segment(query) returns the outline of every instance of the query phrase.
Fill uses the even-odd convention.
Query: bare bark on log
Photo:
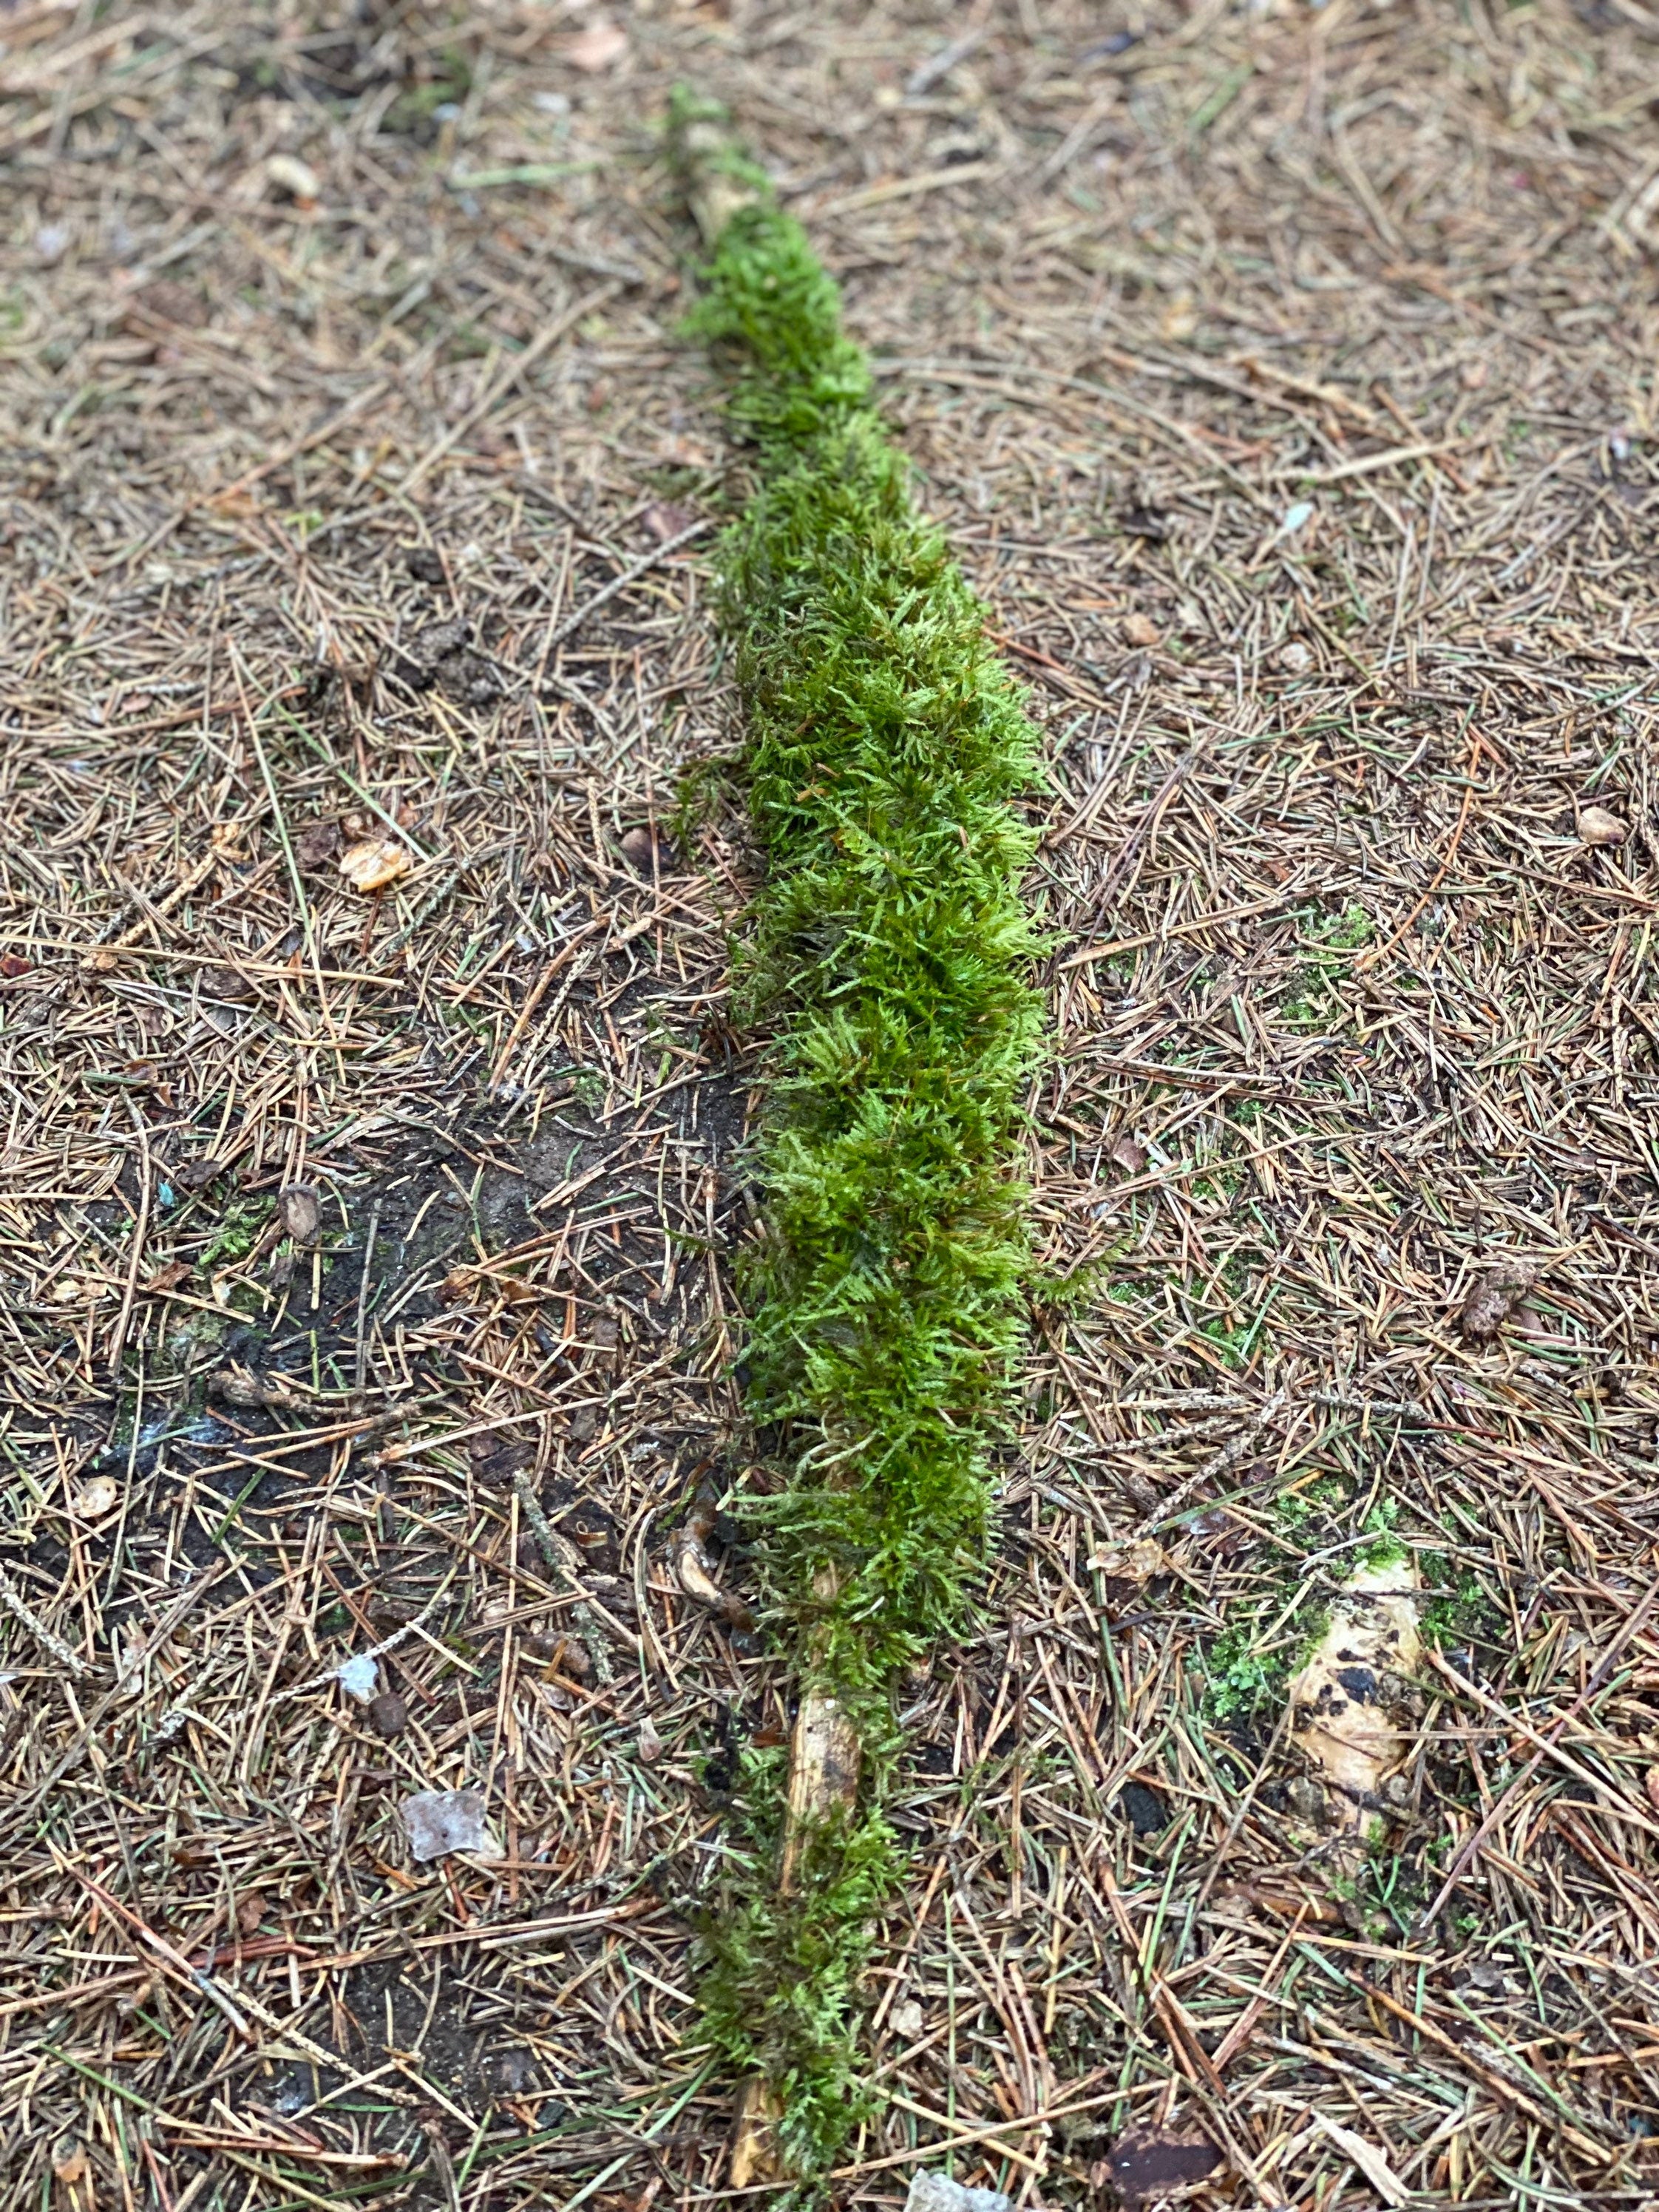
[[[776,1878],[779,1898],[787,1899],[796,1889],[803,1852],[812,1829],[837,1813],[850,1811],[856,1801],[861,1766],[861,1743],[854,1728],[834,1694],[814,1686],[803,1693],[792,1735],[784,1826]],[[786,2179],[787,2170],[777,2139],[776,2124],[781,2114],[781,2101],[773,2086],[757,2075],[742,2084],[734,2115],[729,2185],[735,2189]],[[815,1595],[823,1604],[832,1603],[839,1590],[839,1579],[833,1568],[824,1568],[816,1578]]]
[[[705,244],[711,248],[732,216],[763,197],[757,185],[733,170],[738,149],[723,120],[714,115],[682,116],[675,130],[675,150],[681,167],[687,201]]]

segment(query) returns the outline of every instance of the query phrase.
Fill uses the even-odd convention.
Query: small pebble
[[[86,1519],[100,1519],[108,1515],[119,1503],[120,1491],[114,1480],[107,1476],[96,1476],[88,1480],[76,1494],[75,1507],[78,1515]]]
[[[1585,844],[1594,847],[1613,848],[1624,843],[1627,834],[1624,823],[1607,809],[1595,805],[1587,805],[1581,810],[1578,824],[1579,835]]]

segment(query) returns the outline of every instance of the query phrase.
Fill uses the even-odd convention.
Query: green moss
[[[1334,1002],[1336,981],[1347,966],[1347,956],[1372,942],[1375,925],[1362,908],[1351,904],[1340,914],[1328,914],[1316,908],[1301,910],[1297,918],[1303,927],[1298,942],[1303,958],[1298,983],[1282,1007],[1283,1018],[1291,1025],[1318,1025],[1328,1018]]]
[[[1425,1552],[1419,1555],[1419,1572],[1428,1595],[1419,1610],[1419,1631],[1424,1642],[1435,1649],[1465,1647],[1495,1649],[1502,1643],[1504,1615],[1471,1571],[1459,1571],[1443,1553]]]
[[[1218,1723],[1249,1719],[1261,1710],[1282,1704],[1284,1688],[1291,1670],[1289,1650],[1266,1653],[1256,1649],[1249,1629],[1224,1631],[1204,1656],[1204,1709],[1207,1717]]]
[[[821,1824],[807,1837],[789,1898],[780,1899],[775,1887],[787,1754],[744,1751],[733,1813],[739,1838],[719,1909],[702,1930],[708,1964],[700,1993],[714,2043],[735,2075],[764,2073],[781,2104],[781,2138],[786,2158],[808,2192],[851,2129],[873,2109],[864,2087],[855,2033],[871,1923],[900,1879],[901,1862],[876,1789],[859,1808]]]
[[[1342,1483],[1334,1476],[1322,1476],[1282,1492],[1272,1504],[1273,1518],[1285,1534],[1294,1534],[1316,1518],[1328,1518],[1335,1513],[1346,1499]]]
[[[849,1705],[866,1747],[866,1790],[858,1810],[808,1839],[802,1883],[785,1904],[773,1893],[771,1844],[753,1842],[716,1929],[706,1996],[714,2038],[738,2071],[761,2071],[786,2094],[785,2138],[799,2171],[821,2172],[854,2118],[858,1987],[872,1913],[895,1879],[894,1844],[878,1807],[895,1742],[890,1682],[939,1635],[961,1630],[990,1511],[989,1448],[1002,1425],[1022,1325],[1027,1246],[1014,1155],[1022,1091],[1037,1054],[1042,1003],[1028,978],[1036,940],[1017,891],[1034,842],[1012,803],[1036,782],[1036,735],[984,635],[982,613],[934,530],[910,505],[908,471],[872,412],[868,362],[841,330],[838,295],[797,222],[767,204],[736,214],[718,240],[693,323],[732,373],[730,421],[750,447],[757,489],[722,544],[723,607],[747,712],[746,776],[753,829],[769,860],[738,994],[739,1015],[770,1030],[770,1107],[758,1146],[764,1225],[747,1259],[749,1410],[781,1443],[770,1493],[744,1504],[775,1622],[793,1628],[799,1663]]]
[[[1291,1678],[1304,1666],[1329,1624],[1329,1607],[1322,1597],[1311,1591],[1303,1601],[1292,1605],[1288,1618],[1277,1595],[1257,1607],[1249,1621],[1223,1631],[1200,1656],[1205,1717],[1218,1724],[1277,1718]],[[1264,1627],[1276,1620],[1278,1626],[1270,1644],[1258,1641]]]
[[[1359,1561],[1368,1569],[1375,1572],[1402,1565],[1413,1557],[1409,1547],[1393,1534],[1401,1510],[1399,1499],[1385,1496],[1378,1498],[1366,1516],[1363,1532],[1374,1540],[1359,1549]]]
[[[271,1197],[262,1196],[234,1200],[227,1209],[210,1243],[195,1264],[204,1268],[217,1261],[245,1258],[262,1236],[276,1207]]]

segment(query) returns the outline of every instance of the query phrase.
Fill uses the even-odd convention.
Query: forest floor
[[[788,1687],[763,1640],[687,1596],[675,1557],[695,1515],[719,1583],[741,1598],[748,1563],[719,1502],[750,1457],[733,1379],[756,1041],[726,1019],[729,951],[755,872],[726,760],[740,736],[711,605],[713,532],[744,488],[707,361],[680,333],[694,246],[659,137],[675,81],[723,96],[843,286],[895,426],[1045,730],[1048,779],[1029,895],[1050,936],[1051,1060],[1030,1103],[1041,1282],[979,1627],[906,1689],[908,1891],[880,1936],[868,2045],[874,2108],[833,2185],[841,2203],[896,2203],[919,2161],[1040,2203],[1152,2200],[1159,2171],[1211,2204],[1609,2206],[1659,2202],[1659,1631],[1655,1592],[1659,1054],[1653,94],[1659,15],[1637,0],[759,3],[97,6],[1,5],[0,1030],[9,1092],[1,1201],[0,2203],[33,2209],[695,2204],[720,2194],[730,2094],[698,2049],[695,1931],[730,1844],[734,1750],[787,1730]],[[1285,1686],[1356,1559],[1413,1562],[1425,1637],[1387,1816],[1363,1853],[1313,1819]],[[404,1799],[475,1789],[495,1856],[411,1856]],[[1492,1269],[1510,1271],[1492,1332],[1460,1318]],[[366,1705],[337,1669],[392,1638]]]

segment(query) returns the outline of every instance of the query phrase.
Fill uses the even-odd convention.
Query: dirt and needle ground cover
[[[710,2039],[708,1933],[744,1886],[764,1772],[786,1757],[802,1672],[802,1583],[781,1577],[788,1423],[850,1358],[847,1325],[792,1348],[765,1313],[814,1295],[768,1238],[769,1176],[803,1207],[823,1203],[815,1070],[792,1038],[858,955],[836,918],[875,885],[875,851],[817,845],[847,771],[768,720],[774,579],[734,611],[722,532],[782,525],[764,445],[727,416],[732,359],[686,330],[699,257],[659,128],[674,83],[723,100],[843,298],[917,513],[935,527],[1028,685],[1040,781],[1000,794],[1038,942],[1042,1058],[1012,1109],[1027,1192],[1012,1430],[986,1458],[985,1576],[926,1664],[833,1620],[850,1688],[901,1660],[873,1772],[886,1809],[854,2009],[856,2117],[826,2181],[837,2203],[896,2203],[917,2164],[1055,2203],[1182,2169],[1200,2203],[1638,2204],[1655,2189],[1652,28],[1638,7],[44,8],[2,24],[0,1044],[9,1085],[1,1239],[0,2173],[7,2203],[274,2207],[343,2199],[484,2208],[708,2202],[727,2185],[733,2082],[748,2046]],[[1423,1648],[1394,1711],[1402,1753],[1363,1848],[1322,1822],[1286,1694],[1362,1574],[1410,1570]],[[501,1856],[411,1857],[409,1794],[477,1790]],[[343,1690],[340,1662],[396,1636],[378,1715]],[[924,890],[942,904],[966,883],[962,841]],[[720,1603],[676,1564],[694,1530]]]

